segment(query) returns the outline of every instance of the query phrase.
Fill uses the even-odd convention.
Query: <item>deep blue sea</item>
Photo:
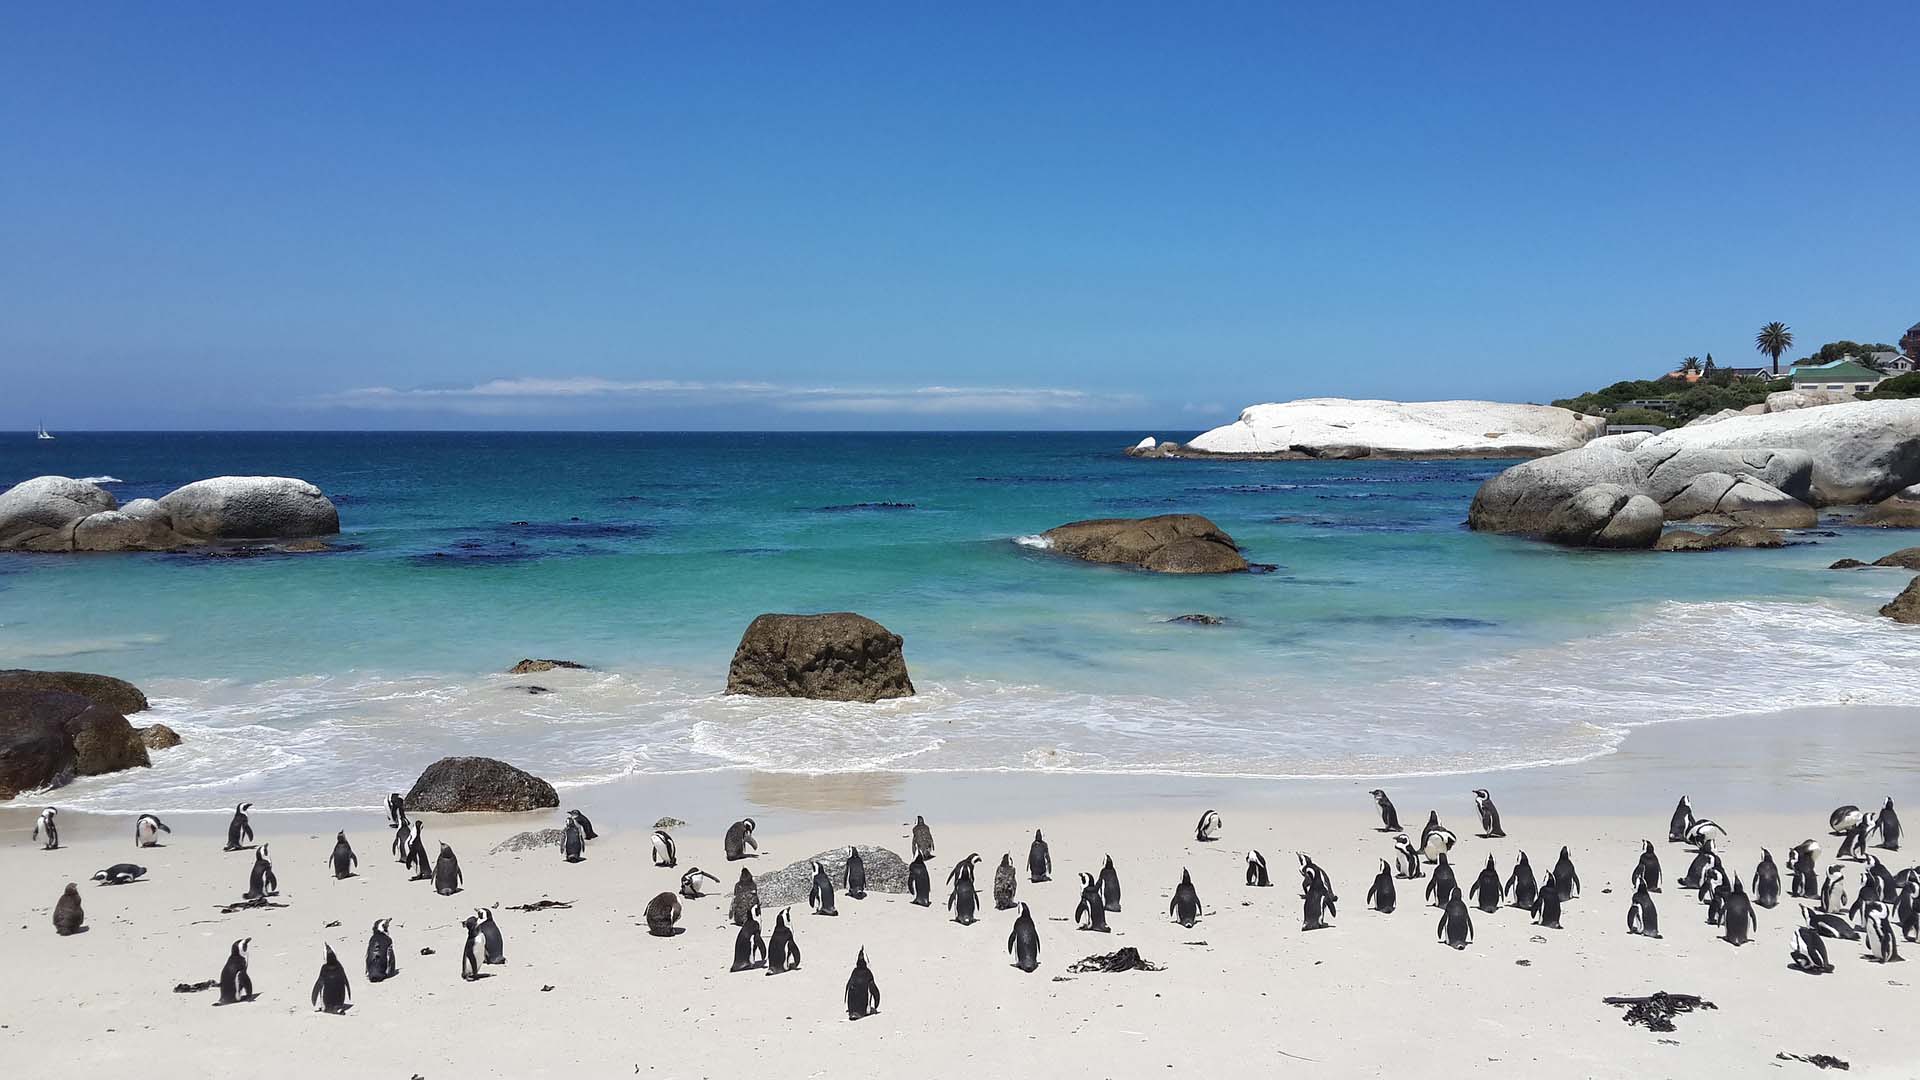
[[[124,501],[221,473],[294,475],[318,484],[338,503],[344,528],[335,553],[242,559],[182,555],[0,556],[0,665],[98,670],[137,680],[188,742],[145,771],[76,783],[61,799],[81,809],[204,808],[270,792],[275,806],[370,806],[444,752],[506,757],[566,787],[637,773],[730,769],[1139,771],[1284,777],[1406,775],[1575,760],[1609,751],[1632,725],[1807,705],[1920,699],[1920,641],[1873,614],[1903,584],[1887,572],[1831,572],[1828,563],[1903,547],[1898,534],[1846,529],[1785,550],[1672,555],[1577,552],[1466,531],[1462,523],[1475,487],[1505,463],[1139,461],[1120,453],[1139,433],[755,434],[81,433],[0,445],[0,487],[43,473],[96,478]],[[720,691],[739,632],[761,611],[859,610],[903,635],[918,698],[870,706],[723,698]],[[1166,577],[1069,561],[1019,541],[1070,519],[1178,512],[1206,513],[1273,572],[1223,577]],[[514,678],[500,673],[522,656],[574,658],[595,670]],[[1217,628],[1167,622],[1190,611],[1223,617]]]

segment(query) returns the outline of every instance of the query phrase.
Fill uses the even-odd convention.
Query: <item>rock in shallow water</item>
[[[779,870],[755,877],[763,911],[807,901],[813,876],[815,860],[823,864],[834,883],[837,895],[843,888],[848,847],[839,847],[791,864]],[[866,872],[868,893],[904,893],[908,891],[907,866],[899,855],[887,849],[865,845],[857,845]]]
[[[424,771],[405,797],[405,806],[409,811],[450,813],[475,811],[516,812],[559,806],[557,793],[547,782],[505,762],[483,757],[447,757],[435,762]]]
[[[1204,516],[1193,514],[1170,514],[1134,519],[1097,519],[1073,522],[1046,531],[1042,535],[1048,550],[1087,561],[1131,566],[1160,573],[1195,574],[1243,572],[1249,568],[1232,537]]]
[[[122,715],[81,695],[49,690],[0,690],[0,799],[11,799],[23,791],[60,784],[75,776],[99,775],[150,765],[145,744]]]
[[[1786,538],[1774,530],[1748,526],[1733,526],[1708,534],[1686,531],[1668,532],[1655,545],[1655,549],[1661,551],[1695,551],[1737,548],[1776,548],[1786,546]]]
[[[26,669],[0,669],[0,690],[49,690],[78,694],[124,716],[146,710],[149,706],[148,698],[136,686],[122,679],[93,673],[62,671],[41,671]]]
[[[822,614],[764,614],[755,618],[744,633],[730,664],[726,687],[727,694],[867,702],[911,696],[915,693],[903,656],[901,638],[873,620],[848,611]]]
[[[517,675],[550,671],[556,669],[586,670],[587,666],[577,662],[561,659],[529,659],[521,660],[508,670],[508,674]]]
[[[1880,609],[1880,614],[1905,624],[1920,624],[1920,576],[1916,576],[1899,595]]]
[[[174,730],[165,724],[157,723],[134,729],[144,745],[150,750],[169,749],[181,744],[183,740]]]

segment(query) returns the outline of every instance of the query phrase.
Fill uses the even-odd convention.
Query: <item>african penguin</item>
[[[1702,818],[1694,821],[1686,836],[1686,841],[1694,845],[1695,851],[1710,851],[1717,844],[1724,841],[1727,835],[1726,830],[1716,822],[1709,819]]]
[[[1669,834],[1669,842],[1684,842],[1694,822],[1694,818],[1689,796],[1682,795],[1670,819]]]
[[[1835,809],[1829,816],[1830,835],[1841,836],[1852,830],[1864,816],[1860,807],[1850,804],[1846,804]]]
[[[1561,899],[1571,898],[1580,894],[1581,889],[1580,880],[1570,856],[1570,849],[1563,845],[1552,874],[1558,895]]]
[[[247,813],[252,804],[248,803],[237,804],[229,824],[226,845],[224,850],[230,852],[240,850],[246,845],[251,843],[254,836]]]
[[[1201,916],[1201,901],[1193,884],[1189,870],[1183,868],[1181,880],[1175,888],[1169,906],[1169,913],[1172,918],[1185,928],[1192,928]]]
[[[1787,866],[1791,876],[1789,887],[1790,897],[1811,899],[1817,897],[1819,890],[1818,883],[1817,858],[1822,848],[1814,839],[1808,839],[1787,851]]]
[[[1897,937],[1888,904],[1876,902],[1868,906],[1864,914],[1864,936],[1868,957],[1878,963],[1896,962],[1900,960],[1897,945]]]
[[[1015,905],[1015,896],[1017,888],[1017,872],[1012,862],[1011,853],[1006,853],[996,869],[994,880],[994,898],[996,910],[1011,910]]]
[[[1862,815],[1856,824],[1846,833],[1836,854],[1836,860],[1862,861],[1866,852],[1868,835],[1872,830],[1877,821],[1877,814],[1867,813]]]
[[[710,882],[717,886],[719,878],[697,867],[693,867],[682,875],[680,881],[680,895],[688,899],[698,899],[704,896]]]
[[[146,813],[140,815],[136,820],[134,834],[137,847],[151,847],[158,846],[158,834],[162,832],[170,834],[172,830],[154,814]]]
[[[584,832],[570,816],[563,825],[559,845],[564,862],[571,864],[583,861],[586,849],[586,840]],[[655,866],[660,865],[656,849]]]
[[[645,906],[644,917],[651,935],[663,937],[672,936],[674,929],[682,914],[682,908],[678,897],[673,892],[660,892]],[[754,921],[753,915],[749,912],[742,924],[746,922]]]
[[[1538,884],[1526,852],[1520,852],[1503,890],[1503,894],[1510,896],[1511,906],[1531,911],[1538,892]]]
[[[1637,882],[1635,891],[1631,899],[1627,916],[1627,927],[1630,934],[1640,935],[1652,938],[1660,938],[1657,911],[1645,882]]]
[[[1780,878],[1779,871],[1769,849],[1763,848],[1761,859],[1754,871],[1755,882],[1753,896],[1753,902],[1759,906],[1770,909],[1777,905],[1780,892]]]
[[[1416,879],[1425,876],[1422,860],[1420,854],[1406,834],[1400,834],[1394,839],[1396,876],[1403,879]]]
[[[1721,914],[1724,940],[1735,946],[1746,944],[1757,927],[1754,911],[1741,881],[1736,877],[1730,894],[1726,900]]]
[[[931,858],[934,854],[934,842],[932,833],[923,816],[916,816],[916,820],[911,832],[911,838],[912,848],[916,857]]]
[[[844,991],[844,998],[850,1020],[857,1020],[879,1011],[880,993],[862,948],[858,954],[856,963]]]
[[[568,819],[574,821],[580,826],[585,838],[589,841],[597,840],[599,837],[590,819],[581,811],[577,809],[570,809],[567,814]]]
[[[729,827],[724,838],[725,855],[728,861],[735,861],[746,858],[749,847],[757,852],[757,840],[755,836],[755,823],[753,818],[744,818]]]
[[[1475,799],[1476,807],[1482,826],[1481,838],[1502,838],[1506,835],[1502,829],[1499,811],[1493,802],[1487,789],[1474,789],[1472,793]]]
[[[390,793],[386,801],[389,828],[401,829],[407,821],[404,799],[399,793]]]
[[[1326,920],[1328,916],[1337,916],[1335,905],[1336,898],[1326,888],[1322,878],[1314,878],[1309,880],[1302,899],[1303,904],[1302,931],[1308,931],[1324,928],[1330,925]]]
[[[1080,898],[1075,910],[1075,921],[1078,929],[1100,932],[1109,932],[1105,917],[1105,909],[1101,886],[1095,876],[1083,872],[1080,876],[1082,883]]]
[[[864,862],[855,846],[850,846],[848,856],[843,869],[845,894],[852,899],[864,899],[867,893],[867,883]]]
[[[491,965],[505,964],[503,941],[503,937],[491,908],[475,909],[475,919],[485,947],[485,963]]]
[[[349,1003],[351,992],[346,973],[330,945],[326,945],[324,960],[311,993],[311,1004],[330,1014],[343,1014],[351,1007]]]
[[[219,981],[220,994],[218,1004],[228,1005],[252,1000],[255,995],[248,968],[248,954],[251,938],[243,938],[233,942],[228,959],[222,969]]]
[[[1790,961],[1793,968],[1811,974],[1827,974],[1834,970],[1821,935],[1810,926],[1795,928],[1790,955]]]
[[[1532,923],[1547,928],[1560,929],[1561,902],[1555,877],[1549,876],[1539,887],[1532,910]]]
[[[1680,888],[1698,889],[1703,877],[1720,863],[1720,857],[1709,851],[1696,853],[1677,883]]]
[[[1909,877],[1899,889],[1894,906],[1897,920],[1903,937],[1910,942],[1920,941],[1920,878]]]
[[[755,917],[760,910],[760,900],[756,883],[749,871],[743,867],[734,887],[730,901],[729,918],[731,923],[736,926],[743,925],[750,918]]]
[[[1444,907],[1452,893],[1457,891],[1457,880],[1445,853],[1442,852],[1425,890],[1425,895],[1430,906]]]
[[[1470,888],[1468,894],[1483,912],[1491,913],[1497,911],[1500,907],[1504,890],[1494,857],[1489,855],[1485,865]]]
[[[269,856],[270,845],[262,843],[255,850],[256,860],[250,869],[248,890],[243,894],[245,899],[258,900],[277,894],[277,877],[274,872]]]
[[[443,896],[452,895],[460,891],[464,881],[464,877],[455,854],[449,845],[442,841],[433,869],[433,882],[436,893]]]
[[[1451,890],[1437,927],[1437,939],[1457,950],[1462,950],[1473,941],[1473,932],[1469,909],[1456,890]]]
[[[1647,892],[1656,893],[1661,891],[1662,868],[1654,846],[1650,840],[1642,840],[1642,851],[1633,874],[1632,882],[1637,886],[1644,885]]]
[[[357,858],[343,830],[337,833],[336,843],[330,855],[329,860],[336,880],[344,879],[354,875],[354,871],[357,866]]]
[[[1879,847],[1889,850],[1899,850],[1901,835],[1900,821],[1894,807],[1892,798],[1889,794],[1879,814],[1878,828],[1881,838]]]
[[[815,861],[808,899],[810,909],[815,915],[828,916],[837,916],[833,883],[822,862]]]
[[[1847,940],[1859,940],[1859,932],[1844,915],[1827,913],[1805,905],[1801,905],[1803,919],[1808,926],[1824,937]]]
[[[1256,850],[1251,850],[1246,857],[1246,884],[1251,887],[1269,887],[1271,883],[1266,858]]]
[[[1302,895],[1317,884],[1329,897],[1337,899],[1330,879],[1325,870],[1318,866],[1311,857],[1303,853],[1295,853],[1300,865],[1299,869],[1302,879]]]
[[[765,966],[767,959],[767,948],[762,936],[760,922],[751,919],[740,927],[735,940],[731,972],[746,971]]]
[[[652,835],[652,862],[657,867],[672,868],[677,867],[677,844],[669,833],[663,829],[655,829]]]
[[[797,969],[800,965],[800,953],[791,928],[790,915],[791,908],[782,910],[776,917],[776,924],[766,954],[769,975]]]
[[[67,883],[52,912],[52,923],[58,936],[67,936],[77,933],[85,924],[84,911],[76,883]]]
[[[1121,890],[1120,881],[1111,855],[1107,855],[1099,877],[1105,911],[1116,913],[1121,912]]]
[[[1376,831],[1395,833],[1401,832],[1402,828],[1397,815],[1397,811],[1386,792],[1381,789],[1373,789],[1370,793],[1375,801],[1383,825]]]
[[[110,866],[93,874],[92,879],[104,885],[121,885],[134,882],[146,874],[147,868],[133,864],[122,863]]]
[[[1015,956],[1015,966],[1025,972],[1032,973],[1038,966],[1040,945],[1037,929],[1027,904],[1023,902],[1018,905],[1020,910],[1007,942],[1007,951]]]
[[[980,855],[972,854],[960,861],[949,875],[948,881],[953,886],[946,906],[954,913],[954,921],[962,925],[971,925],[975,920],[978,907],[978,899],[975,883],[974,867],[980,860]]]
[[[1371,908],[1382,913],[1392,913],[1396,905],[1397,899],[1393,873],[1387,860],[1380,859],[1380,868],[1368,890],[1366,901]]]
[[[482,978],[481,969],[484,958],[484,945],[480,937],[477,917],[469,916],[460,923],[466,931],[461,960],[461,976],[463,980],[472,981]]]
[[[1823,911],[1830,913],[1844,913],[1850,909],[1851,894],[1847,882],[1847,870],[1838,864],[1829,865],[1826,877],[1821,887],[1820,896],[1820,906]]]
[[[1052,866],[1049,847],[1040,830],[1036,830],[1028,857],[1028,870],[1031,883],[1039,883],[1050,881]]]
[[[1196,842],[1209,842],[1217,840],[1223,828],[1223,820],[1218,811],[1210,809],[1202,814],[1196,826],[1195,833]]]
[[[49,807],[42,810],[35,823],[32,839],[43,841],[43,850],[57,850],[60,845],[57,826],[55,820],[57,809]]]
[[[392,918],[380,918],[373,921],[365,956],[366,974],[369,982],[379,983],[397,975],[397,955],[390,932]]]
[[[396,860],[411,866],[409,858],[415,823],[405,819],[404,812],[397,826],[390,848]]]
[[[423,824],[416,819],[412,824],[411,843],[407,851],[407,864],[413,871],[411,879],[416,881],[429,880],[434,876],[434,864],[429,857],[422,838]]]
[[[1420,845],[1420,851],[1429,863],[1436,863],[1442,855],[1451,850],[1457,842],[1457,837],[1453,832],[1440,824],[1436,810],[1430,812],[1429,820],[1422,830]]]
[[[916,855],[908,867],[909,890],[912,904],[924,907],[930,906],[930,878],[925,857]]]

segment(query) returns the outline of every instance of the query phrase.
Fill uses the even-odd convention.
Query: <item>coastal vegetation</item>
[[[1695,418],[1728,409],[1736,410],[1764,403],[1769,393],[1792,389],[1791,380],[1741,378],[1723,369],[1692,383],[1669,378],[1646,380],[1625,380],[1569,398],[1555,400],[1550,404],[1583,413],[1609,416],[1616,424],[1657,424],[1675,427]],[[1662,401],[1662,407],[1627,406],[1628,402]],[[1632,419],[1622,417],[1622,412],[1631,413]]]
[[[1779,376],[1779,359],[1793,344],[1794,339],[1789,327],[1778,321],[1767,323],[1756,335],[1755,342],[1756,350],[1768,356],[1772,363],[1773,375]]]

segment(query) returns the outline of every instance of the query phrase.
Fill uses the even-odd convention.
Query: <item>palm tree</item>
[[[1701,367],[1701,362],[1698,356],[1688,356],[1681,362],[1679,370],[1682,374],[1690,374],[1700,371]]]
[[[1768,324],[1760,330],[1755,339],[1755,349],[1771,357],[1773,376],[1778,377],[1778,362],[1781,355],[1792,347],[1794,339],[1789,327],[1782,323],[1775,321]]]

